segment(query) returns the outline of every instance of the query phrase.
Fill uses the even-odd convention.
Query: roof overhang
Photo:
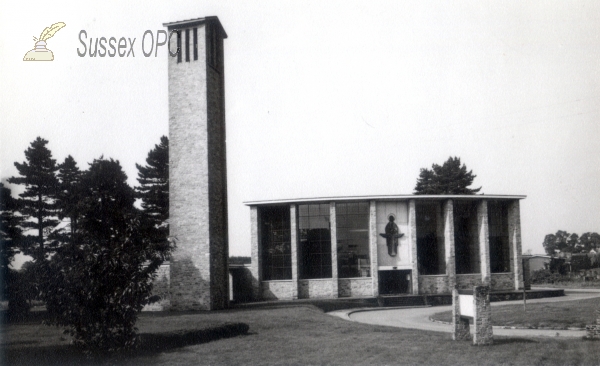
[[[517,200],[526,199],[525,195],[445,195],[416,195],[384,195],[362,196],[348,196],[326,197],[302,198],[287,199],[269,200],[251,201],[244,202],[245,205],[250,206],[275,205],[280,204],[305,203],[313,203],[326,202],[363,201],[370,200],[381,201],[386,201],[409,200],[413,199],[418,200],[445,200],[449,199],[458,200],[480,200],[484,199],[489,200]]]
[[[219,20],[217,16],[207,16],[209,17],[191,19],[185,20],[166,23],[163,23],[163,26],[167,27],[169,30],[174,29],[184,28],[188,28],[204,24],[208,22],[216,22],[220,27],[223,34],[223,39],[228,37],[222,25]]]

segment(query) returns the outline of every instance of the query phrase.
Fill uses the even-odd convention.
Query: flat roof
[[[162,24],[169,29],[179,28],[187,28],[203,24],[207,22],[214,21],[219,25],[224,35],[224,39],[228,37],[222,25],[217,16],[206,16],[208,17],[190,19],[186,20],[172,22],[164,23]]]
[[[526,195],[490,195],[486,194],[470,195],[424,195],[406,194],[404,195],[383,195],[361,196],[348,196],[326,197],[301,198],[270,200],[248,201],[244,202],[245,205],[250,206],[271,205],[275,204],[296,203],[319,202],[344,201],[375,200],[384,201],[416,199],[423,200],[446,199],[475,200],[479,199],[502,200],[518,200],[525,199]]]

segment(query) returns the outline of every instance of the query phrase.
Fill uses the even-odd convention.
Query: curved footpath
[[[351,309],[329,312],[328,314],[340,317],[344,319],[363,323],[415,329],[451,333],[452,325],[428,320],[430,316],[436,313],[452,310],[452,306],[438,306],[433,307],[391,308],[373,308]],[[502,326],[493,326],[493,335],[506,336],[535,337],[582,337],[586,335],[585,330],[557,330],[535,329],[506,329]],[[565,289],[565,297],[560,297],[533,299],[527,300],[527,304],[582,300],[592,298],[600,297],[600,289]],[[515,304],[523,304],[522,300],[493,302],[491,307]]]

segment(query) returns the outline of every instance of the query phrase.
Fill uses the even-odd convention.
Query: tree
[[[164,234],[168,236],[168,228],[165,224],[169,216],[169,141],[166,136],[162,136],[160,140],[160,144],[156,145],[154,149],[149,152],[146,161],[147,165],[143,166],[136,164],[138,171],[138,181],[140,186],[135,188],[139,196],[142,200],[142,207],[145,213],[152,222],[158,227],[162,226]]]
[[[44,247],[45,241],[51,231],[59,222],[56,218],[56,193],[58,182],[55,174],[58,169],[50,151],[46,146],[49,141],[38,137],[25,152],[27,162],[19,163],[15,162],[15,166],[21,176],[8,178],[9,183],[25,185],[25,191],[20,194],[19,209],[24,218],[21,226],[25,229],[33,229],[38,232],[33,236],[27,235],[22,247],[24,253],[32,256],[39,261],[45,259],[48,249]]]
[[[475,176],[472,171],[467,171],[466,165],[461,163],[460,158],[456,157],[451,157],[441,166],[433,163],[431,170],[424,168],[421,169],[415,188],[414,194],[424,195],[427,194],[431,195],[444,194],[477,194],[481,189],[481,187],[474,189],[468,188],[473,182]]]
[[[58,215],[60,219],[69,218],[70,223],[69,226],[70,228],[68,237],[68,241],[72,241],[77,228],[77,223],[79,215],[78,209],[81,196],[79,186],[81,176],[81,172],[72,156],[70,154],[61,165],[60,163],[57,176],[59,180],[59,183],[57,195],[57,207],[59,210]]]
[[[582,248],[582,251],[588,253],[593,249],[597,252],[600,248],[600,234],[599,234],[595,232],[591,233],[592,232],[587,232],[583,234],[582,234],[580,238],[579,239],[579,244]]]
[[[135,192],[126,182],[127,178],[118,161],[100,158],[91,163],[88,171],[82,174],[80,185],[81,197],[78,210],[79,214],[78,226],[73,245],[66,246],[48,261],[42,294],[48,309],[48,323],[66,327],[77,343],[91,350],[114,350],[133,347],[137,340],[135,325],[139,311],[150,301],[152,282],[160,265],[170,253],[172,246],[167,240],[159,241],[153,240],[158,229],[134,207]]]
[[[17,272],[9,267],[15,256],[19,251],[19,247],[22,239],[22,231],[19,225],[21,224],[22,218],[16,214],[18,208],[18,204],[11,194],[11,190],[0,183],[0,282],[3,298],[7,298],[9,303],[9,316],[13,317],[26,313],[29,308],[20,283],[21,278]]]

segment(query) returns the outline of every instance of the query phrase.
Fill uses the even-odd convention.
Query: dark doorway
[[[379,295],[405,294],[409,294],[411,286],[410,287],[411,279],[411,270],[388,270],[384,271],[379,271]]]

